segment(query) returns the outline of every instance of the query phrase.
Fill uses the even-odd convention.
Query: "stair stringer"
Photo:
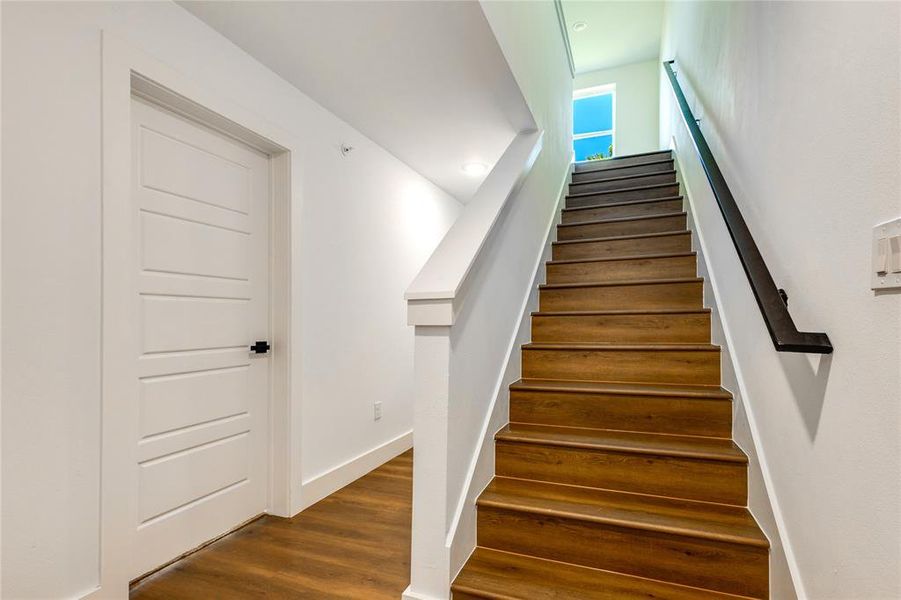
[[[532,279],[520,309],[518,324],[508,346],[503,369],[499,374],[495,390],[480,433],[482,441],[473,456],[467,471],[464,490],[459,499],[448,533],[446,543],[449,550],[451,581],[455,579],[476,547],[476,500],[495,476],[495,434],[509,422],[510,385],[521,377],[521,346],[530,340],[531,332],[531,312],[538,310],[539,285],[544,279],[544,265],[550,259],[556,228],[562,217],[561,211],[571,179],[572,163],[561,180],[556,204],[547,225],[544,243],[541,252],[536,258]]]
[[[752,413],[747,409],[748,399],[747,388],[743,382],[741,368],[736,362],[731,351],[731,337],[721,318],[722,313],[715,275],[711,271],[705,239],[695,219],[694,204],[696,197],[689,182],[685,178],[686,161],[695,157],[692,148],[683,150],[691,156],[682,155],[674,137],[670,144],[675,162],[677,182],[681,184],[685,210],[688,214],[687,225],[692,234],[692,249],[697,252],[698,277],[704,278],[704,306],[711,309],[711,343],[721,347],[721,386],[733,394],[733,440],[748,456],[748,508],[767,537],[770,541],[770,597],[779,600],[796,600],[799,596],[790,552],[784,542],[784,527],[780,526],[781,514],[772,494],[765,462],[761,460],[757,429]]]

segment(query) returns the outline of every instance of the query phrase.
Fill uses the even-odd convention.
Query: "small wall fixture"
[[[470,162],[462,165],[462,171],[468,175],[473,176],[479,176],[485,174],[489,168],[486,164],[478,162]]]
[[[900,218],[877,225],[873,230],[872,239],[872,254],[871,289],[875,290],[888,289],[901,289],[901,218]]]
[[[578,21],[573,24],[572,28],[574,32],[579,32],[583,31],[588,28],[588,24],[584,21]]]

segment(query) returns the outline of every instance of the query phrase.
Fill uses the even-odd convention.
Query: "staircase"
[[[477,501],[477,548],[451,586],[454,600],[489,599],[494,600],[768,598],[768,542],[747,508],[747,458],[731,439],[732,413],[731,395],[720,387],[720,349],[710,344],[711,312],[703,307],[703,280],[697,277],[697,267],[670,152],[636,155],[576,166],[544,285],[540,286],[539,311],[532,314],[532,342],[522,347],[522,378],[510,388],[510,423],[496,434],[496,476]]]

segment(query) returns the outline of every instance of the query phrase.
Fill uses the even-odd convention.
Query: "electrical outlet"
[[[375,402],[374,405],[374,420],[377,421],[381,419],[382,415],[382,402]]]

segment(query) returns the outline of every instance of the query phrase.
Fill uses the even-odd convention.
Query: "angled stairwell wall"
[[[408,314],[416,329],[415,363],[417,398],[414,420],[414,515],[411,584],[403,597],[409,600],[446,599],[452,578],[474,546],[474,499],[493,472],[493,451],[485,453],[485,443],[506,418],[506,390],[510,380],[518,376],[518,361],[509,362],[512,347],[517,349],[523,334],[521,313],[528,313],[534,302],[534,276],[546,250],[545,239],[557,213],[557,201],[568,176],[571,155],[571,116],[572,82],[553,3],[482,2],[484,12],[535,119],[536,128],[543,133],[540,154],[516,185],[513,171],[524,168],[505,153],[450,232],[449,239],[465,222],[485,221],[476,245],[463,244],[471,254],[448,253],[467,264],[446,294],[426,294],[435,301],[424,301],[420,295],[409,292],[426,289],[414,283],[408,291]],[[490,194],[486,187],[501,170],[510,176]],[[447,272],[446,268],[430,269],[428,263],[420,274]],[[524,144],[529,133],[522,133],[517,139]],[[484,220],[475,216],[484,207]]]
[[[532,305],[536,265],[545,256],[547,232],[552,225],[567,167],[556,164],[561,155],[541,146],[540,134],[520,134],[434,254],[408,290],[408,321],[415,326],[414,368],[415,372],[413,532],[410,587],[403,596],[409,600],[447,599],[450,581],[474,547],[474,498],[493,473],[491,438],[495,430],[506,421],[506,387],[519,373],[518,362],[510,362],[511,349],[522,339],[522,315]],[[537,140],[536,152],[541,151],[534,165],[527,162],[522,182],[508,197],[509,183],[496,187],[494,179],[518,167],[526,150]],[[454,283],[430,276],[456,270],[452,263],[465,257],[472,250],[472,264]],[[496,219],[482,233],[476,225],[491,204],[497,207]],[[485,237],[473,248],[480,234]]]
[[[297,344],[294,399],[303,433],[302,451],[294,455],[314,495],[323,495],[353,479],[371,455],[387,459],[382,449],[403,450],[389,443],[408,433],[412,425],[412,341],[399,296],[462,209],[457,201],[173,2],[3,3],[2,5],[3,151],[3,306],[2,589],[2,598],[79,598],[98,588],[101,563],[101,270],[102,154],[101,149],[102,32],[112,32],[194,82],[300,139],[302,173],[297,173],[294,252]],[[384,401],[383,418],[376,424],[372,419],[372,401]],[[343,141],[357,147],[347,158],[337,149]]]
[[[755,423],[751,421],[745,396],[747,389],[734,362],[731,340],[723,324],[722,298],[710,269],[712,232],[699,230],[699,220],[719,230],[712,221],[716,217],[722,218],[718,213],[712,193],[704,177],[703,169],[695,154],[686,130],[683,129],[671,142],[680,185],[684,196],[689,228],[692,232],[692,248],[697,254],[698,276],[704,278],[704,292],[705,304],[711,311],[711,342],[721,348],[721,360],[722,386],[733,394],[732,436],[748,457],[748,506],[760,526],[770,541],[770,590],[772,599],[791,600],[798,598],[783,542],[782,515],[777,516],[768,491],[768,484],[758,449],[758,435]],[[743,271],[736,272],[744,277]]]
[[[706,195],[706,177],[691,166],[693,147],[681,137],[678,111],[661,69],[661,144],[668,147],[673,136],[701,239],[709,278],[714,285],[723,338],[736,366],[736,397],[747,416],[736,415],[736,435],[746,428],[755,429],[756,456],[781,534],[797,597],[818,600],[883,600],[901,597],[901,483],[896,475],[901,469],[901,306],[899,293],[875,293],[869,289],[871,227],[901,215],[901,112],[901,5],[894,3],[673,3],[668,2],[661,59],[673,58],[691,107],[775,280],[788,293],[790,312],[800,329],[826,331],[836,348],[830,357],[775,352],[718,209]],[[756,503],[752,469],[751,507],[766,528],[765,508]],[[774,563],[773,598],[786,593]],[[753,460],[755,448],[742,444]]]
[[[669,150],[590,164],[577,164],[546,272],[546,283],[539,286],[539,310],[531,315],[532,342],[522,345],[522,379],[510,386],[510,423],[495,435],[495,478],[477,499],[477,548],[452,585],[454,600],[560,598],[610,600],[649,598],[769,598],[769,543],[747,509],[747,457],[731,440],[731,394],[720,387],[720,348],[710,344],[711,327],[684,213],[671,200],[681,200]],[[668,163],[666,184],[676,195],[657,199],[647,181],[656,178],[659,163]],[[662,232],[647,216],[680,216]],[[590,193],[584,192],[585,183],[615,182],[614,188]],[[646,172],[624,179],[618,173],[639,163]],[[585,236],[569,240],[572,225],[585,227]],[[633,198],[640,191],[650,197]]]

